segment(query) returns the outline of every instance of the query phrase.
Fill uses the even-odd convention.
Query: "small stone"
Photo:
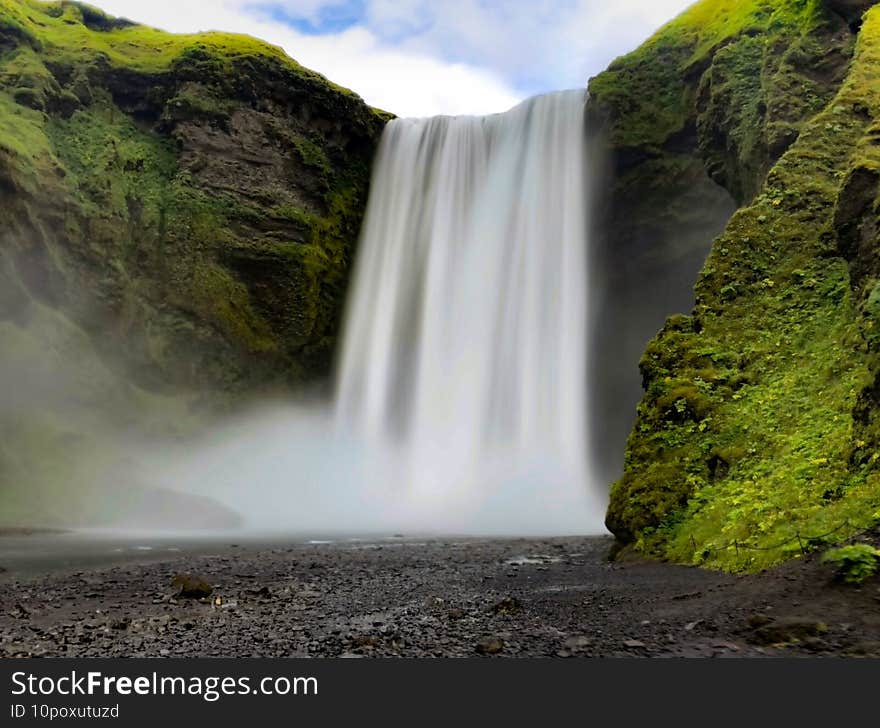
[[[30,613],[25,607],[20,604],[16,604],[12,609],[7,612],[12,617],[16,619],[30,619]]]
[[[702,596],[702,591],[694,591],[696,592],[691,592],[675,595],[671,598],[674,600],[687,600],[694,599],[698,598]]]
[[[772,617],[762,614],[753,614],[747,618],[747,623],[750,628],[755,629],[762,627],[772,622]]]
[[[847,656],[856,657],[880,657],[880,642],[872,641],[863,641],[855,644],[846,652]]]
[[[494,637],[489,637],[481,640],[476,646],[476,651],[480,654],[499,654],[504,648],[504,642],[500,638]]]
[[[371,650],[380,646],[381,642],[375,637],[368,635],[360,635],[352,638],[351,642],[354,647]]]
[[[591,639],[585,636],[572,636],[565,640],[564,645],[565,648],[572,651],[581,651],[590,647],[592,643]]]
[[[195,599],[200,599],[209,597],[213,592],[213,587],[203,578],[187,573],[178,573],[172,579],[172,586],[176,590],[174,596]]]
[[[271,597],[271,591],[267,586],[263,586],[257,589],[247,589],[246,594],[253,596],[255,596],[267,598]]]
[[[520,611],[521,605],[519,601],[513,597],[509,596],[503,599],[492,607],[492,612],[497,615],[510,615]]]
[[[748,636],[749,641],[755,644],[764,646],[790,644],[804,641],[810,638],[818,638],[828,633],[828,626],[822,622],[802,619],[786,619],[775,621],[758,628]]]
[[[727,642],[720,642],[713,644],[713,649],[717,649],[726,650],[734,652],[738,652],[740,650],[739,646],[733,643]]]
[[[624,646],[631,649],[642,648],[646,647],[645,643],[641,641],[633,639],[630,639],[623,642]]]
[[[700,623],[701,625],[702,620],[696,620],[691,622],[690,622],[685,625],[684,629],[689,632],[694,630]]]

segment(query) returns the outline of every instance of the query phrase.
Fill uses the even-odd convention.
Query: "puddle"
[[[507,565],[517,566],[536,565],[545,565],[554,563],[558,563],[562,560],[559,556],[555,556],[540,554],[527,555],[519,556],[509,559],[504,562]]]

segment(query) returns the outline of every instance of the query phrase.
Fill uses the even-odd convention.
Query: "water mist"
[[[167,458],[162,479],[180,490],[210,495],[241,513],[250,527],[315,534],[380,532],[536,535],[600,533],[604,503],[587,461],[588,188],[583,90],[534,97],[502,115],[393,120],[381,137],[345,321],[334,400],[329,406],[266,410],[232,425],[184,457]]]

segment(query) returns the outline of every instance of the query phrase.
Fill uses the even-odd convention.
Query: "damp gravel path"
[[[389,541],[225,547],[212,552],[171,554],[155,560],[40,574],[6,571],[0,579],[0,656],[265,657],[297,656],[538,657],[648,656],[725,657],[880,655],[880,582],[872,581],[858,589],[837,585],[816,558],[808,557],[759,576],[739,577],[657,563],[608,563],[609,538],[558,539]],[[212,597],[203,600],[175,597],[170,580],[181,571],[198,575],[214,586]]]

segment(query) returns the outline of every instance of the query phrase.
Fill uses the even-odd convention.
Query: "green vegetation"
[[[659,31],[636,51],[615,61],[608,70],[591,81],[590,91],[618,112],[621,122],[614,126],[615,143],[632,148],[648,143],[661,144],[673,133],[682,130],[692,113],[695,89],[692,78],[715,60],[717,52],[733,40],[742,47],[726,51],[731,56],[754,56],[782,41],[810,31],[819,17],[817,0],[705,0],[697,3]],[[755,77],[741,79],[749,84],[760,80],[760,73]]]
[[[765,177],[742,156],[729,165],[743,180],[752,177],[757,196],[736,214],[714,246],[697,283],[694,316],[673,318],[648,348],[640,364],[646,391],[627,449],[624,477],[613,486],[607,523],[620,538],[638,550],[678,561],[737,571],[755,570],[847,538],[880,522],[880,446],[871,417],[877,367],[873,338],[876,274],[841,243],[846,224],[865,225],[878,190],[856,185],[870,203],[852,210],[855,170],[878,169],[874,120],[880,117],[880,11],[867,14],[847,77],[830,93],[837,71],[824,79],[824,91],[795,108],[795,116],[808,115],[797,126],[796,140]],[[778,3],[767,32],[806,33],[780,56],[779,69],[784,69],[790,54],[812,48],[819,33],[838,27],[817,3]],[[731,137],[757,122],[744,87],[730,105]],[[774,87],[764,86],[767,114],[779,103],[778,120],[791,113],[785,100],[794,92],[778,79]],[[747,84],[751,38],[726,45],[726,53],[742,53],[742,71],[733,71],[727,85]],[[704,2],[675,23],[695,17],[718,3]],[[822,99],[828,99],[820,111],[809,116]]]
[[[4,0],[0,6],[0,28],[22,40],[54,62],[72,65],[90,64],[99,56],[111,65],[129,70],[153,73],[166,71],[188,53],[196,53],[209,60],[216,72],[232,74],[236,64],[243,59],[268,59],[306,79],[316,81],[341,93],[352,94],[348,90],[331,83],[321,75],[303,67],[284,53],[281,49],[249,36],[228,33],[172,34],[111,17],[86,4],[64,0],[60,2],[41,2],[37,0]]]
[[[822,562],[836,565],[838,578],[848,584],[859,585],[875,574],[880,564],[880,550],[868,544],[858,543],[831,550],[823,555]]]
[[[834,22],[819,0],[702,0],[664,27],[635,52],[614,62],[607,71],[590,81],[591,95],[611,118],[610,137],[614,146],[650,156],[680,154],[682,143],[696,128],[699,147],[710,175],[729,190],[740,203],[753,197],[774,160],[794,141],[802,123],[826,104],[842,77],[851,49],[851,38],[837,32],[840,21]]]
[[[152,380],[199,386],[259,386],[266,376],[294,381],[325,374],[336,334],[353,244],[365,200],[370,154],[387,116],[369,108],[354,95],[301,66],[274,47],[249,37],[215,33],[177,36],[112,18],[80,3],[0,0],[0,23],[4,29],[0,55],[0,182],[31,197],[12,197],[5,212],[15,223],[10,234],[25,237],[39,230],[49,255],[53,281],[64,290],[96,275],[102,284],[99,299],[126,301],[114,311],[124,332],[141,340],[129,343],[138,370],[154,369]],[[287,269],[273,272],[274,289],[251,277],[268,256]],[[174,342],[191,327],[194,316],[202,348]],[[326,138],[321,118],[339,124],[349,142]],[[316,124],[302,123],[300,113],[285,110],[306,105]],[[203,365],[222,355],[226,366]],[[255,369],[248,363],[255,354],[261,362]],[[251,157],[253,168],[238,160]]]

